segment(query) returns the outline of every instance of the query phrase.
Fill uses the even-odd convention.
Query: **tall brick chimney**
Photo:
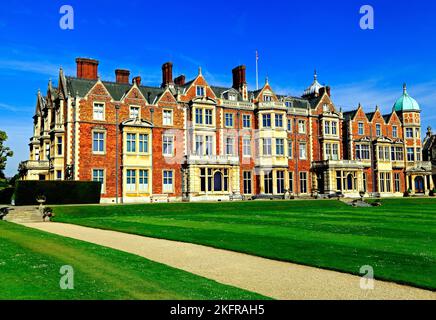
[[[162,65],[162,83],[161,87],[165,87],[169,85],[174,84],[173,82],[173,78],[172,69],[173,65],[172,62],[167,62]]]
[[[97,80],[98,78],[98,67],[99,63],[97,60],[85,58],[78,58],[76,59],[77,69],[77,78],[92,80]]]
[[[237,67],[232,70],[233,76],[233,88],[239,91],[243,86],[244,85],[246,85],[246,69],[245,65],[242,65]]]
[[[117,69],[116,71],[115,69],[116,79],[116,83],[125,84],[129,84],[130,72],[129,70]]]
[[[181,86],[185,85],[186,78],[185,75],[182,75],[178,76],[178,77],[174,79],[174,83],[179,86]]]
[[[139,76],[137,76],[132,79],[132,84],[135,84],[136,82],[137,86],[140,86],[141,84],[142,78]]]

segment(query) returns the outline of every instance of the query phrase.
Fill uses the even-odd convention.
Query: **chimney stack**
[[[242,65],[237,67],[232,70],[233,76],[233,88],[239,91],[240,91],[243,86],[246,85],[246,66],[244,65]]]
[[[141,85],[141,80],[142,80],[140,76],[137,76],[132,79],[132,84],[135,84],[136,82],[137,86],[139,86]]]
[[[326,87],[326,92],[329,97],[331,97],[331,87],[329,86]]]
[[[178,76],[178,77],[174,79],[175,84],[179,86],[181,86],[185,85],[186,78],[185,75],[182,75]]]
[[[92,80],[97,80],[98,78],[98,67],[99,63],[97,60],[85,58],[78,58],[76,59],[77,69],[77,78]]]
[[[172,69],[173,65],[172,62],[167,62],[162,65],[162,84],[161,86],[162,88],[175,83],[173,83],[173,78]]]
[[[123,84],[129,84],[130,72],[129,70],[117,69],[116,71],[115,69],[116,79],[116,83]]]

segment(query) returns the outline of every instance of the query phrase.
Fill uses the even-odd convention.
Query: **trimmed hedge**
[[[96,204],[100,203],[101,191],[101,182],[85,181],[17,181],[14,195],[15,205],[31,205],[38,204],[36,200],[37,197],[42,195],[46,197],[46,204],[52,205],[55,204]]]
[[[11,200],[15,189],[13,188],[10,187],[6,188],[0,189],[0,204],[4,204],[9,205],[11,204]]]

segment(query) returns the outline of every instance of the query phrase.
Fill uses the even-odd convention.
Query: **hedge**
[[[0,204],[4,204],[9,205],[11,204],[11,200],[14,192],[14,188],[9,187],[7,188],[0,188]]]
[[[15,205],[32,205],[37,204],[36,197],[43,195],[46,199],[46,204],[52,205],[57,204],[96,204],[100,203],[101,189],[101,182],[77,181],[17,181],[14,195]]]

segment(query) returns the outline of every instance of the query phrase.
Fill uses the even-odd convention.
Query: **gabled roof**
[[[243,101],[242,97],[239,91],[231,87],[231,88],[215,86],[209,86],[218,98],[223,98],[223,95],[227,92],[231,91],[232,93],[236,94],[238,102],[239,101]]]
[[[348,121],[354,119],[354,118],[357,113],[358,109],[353,110],[349,111],[343,113],[344,119],[346,121]]]

